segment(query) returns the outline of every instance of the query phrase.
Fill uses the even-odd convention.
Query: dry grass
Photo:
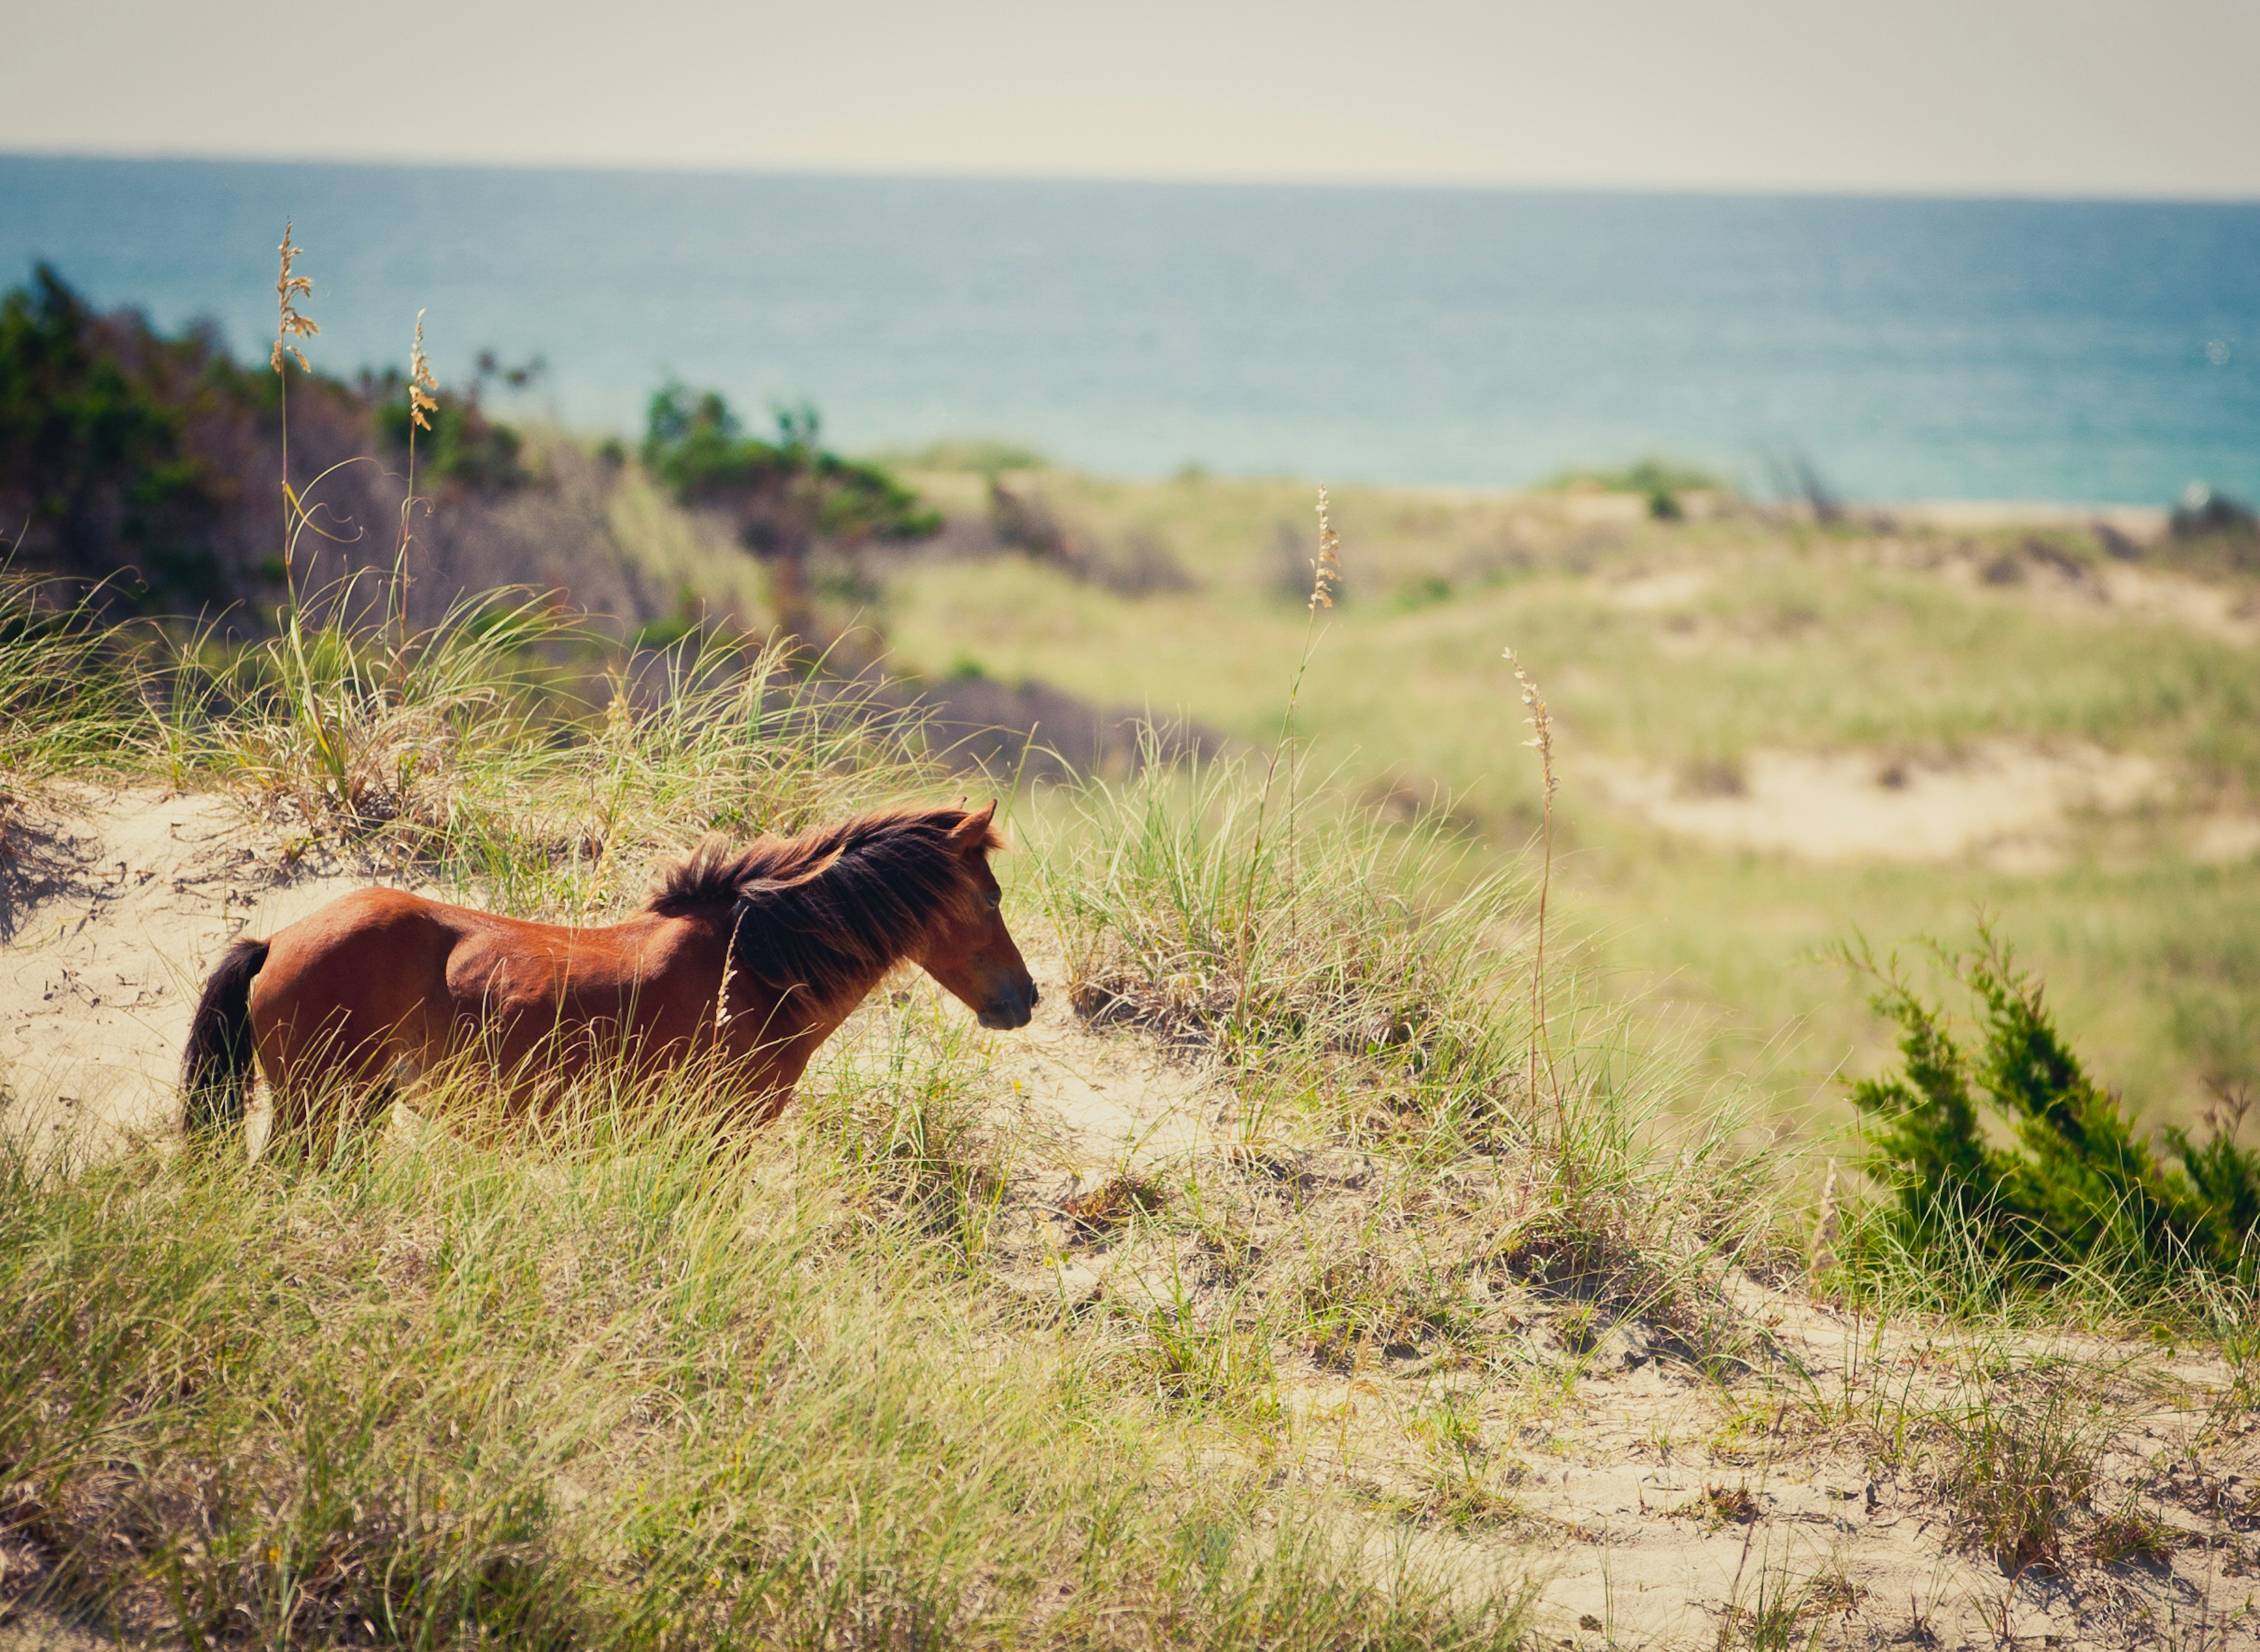
[[[1559,1082],[1553,1072],[1553,1055],[1548,1034],[1548,1013],[1545,993],[1545,949],[1548,908],[1551,890],[1554,858],[1554,805],[1558,785],[1554,766],[1553,726],[1547,701],[1509,647],[1503,656],[1513,670],[1534,736],[1524,744],[1538,752],[1541,764],[1541,868],[1536,903],[1530,972],[1531,1019],[1527,1086],[1533,1097],[1539,1093],[1540,1055],[1543,1048],[1547,1076],[1558,1117],[1563,1114]]]
[[[1787,1652],[1820,1646],[1827,1627],[1826,1619],[1846,1604],[1840,1577],[1834,1575],[1804,1577],[1786,1563],[1762,1561],[1754,1577],[1737,1580],[1736,1597],[1720,1611],[1715,1645],[1719,1652]]]
[[[1194,1443],[1147,1387],[1178,1393],[1220,1379],[1195,1358],[1138,1372],[1019,1339],[963,1267],[960,1192],[987,1174],[944,1119],[906,1137],[890,1050],[931,1047],[915,1026],[885,1025],[842,1063],[828,1105],[740,1158],[717,1159],[691,1094],[583,1093],[577,1108],[478,1148],[432,1131],[359,1137],[322,1163],[193,1154],[123,1162],[62,1184],[32,1184],[12,1161],[0,1215],[0,1447],[10,1527],[34,1563],[8,1577],[11,1598],[82,1612],[129,1636],[281,1644],[680,1646],[745,1644],[1511,1645],[1512,1612],[1455,1608],[1413,1573],[1373,1583],[1316,1502],[1225,1467],[1186,1477],[1171,1462]]]
[[[1897,1485],[1946,1515],[1958,1543],[2007,1576],[2075,1577],[2095,1566],[2165,1565],[2175,1544],[2191,1534],[2162,1520],[2154,1505],[2169,1483],[2154,1457],[2157,1440],[2137,1420],[2156,1413],[2159,1398],[2144,1380],[2141,1358],[2129,1348],[2055,1352],[2045,1336],[2010,1322],[1942,1327],[1910,1314],[1890,1331],[1881,1317],[1862,1327],[1867,1347],[1845,1364],[1841,1391],[1787,1400],[1776,1427],[1794,1412],[1812,1446],[1862,1459],[1873,1479]],[[2244,1414],[2233,1398],[2226,1419]],[[2197,1510],[2219,1522],[2221,1510]]]
[[[1937,1419],[1939,1452],[1932,1472],[1941,1491],[1959,1508],[1970,1541],[1995,1559],[2004,1572],[2013,1576],[2034,1566],[2064,1569],[2073,1520],[2092,1504],[2103,1450],[2115,1431],[2106,1410],[2074,1384],[2043,1381],[2005,1398],[1983,1391],[1967,1408],[1945,1412]]]

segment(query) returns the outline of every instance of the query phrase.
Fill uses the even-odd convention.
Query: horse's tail
[[[187,1098],[186,1127],[190,1135],[200,1135],[242,1119],[247,1105],[248,1083],[254,1059],[249,1001],[252,981],[268,958],[269,942],[240,938],[232,944],[206,983],[191,1024],[183,1065],[182,1087]]]

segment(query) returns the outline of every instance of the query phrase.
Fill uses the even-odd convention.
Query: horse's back
[[[262,1062],[275,1076],[307,1057],[319,1040],[331,1059],[363,1059],[374,1045],[392,1044],[397,1055],[418,1051],[445,1033],[444,999],[447,957],[461,933],[446,906],[405,891],[375,887],[348,894],[276,932],[268,943],[268,958],[252,984],[251,1013]]]
[[[523,1062],[545,1042],[578,1048],[633,1041],[646,1059],[685,1052],[710,1016],[723,972],[722,936],[687,919],[640,914],[619,925],[570,928],[467,912],[461,935],[445,967],[447,992],[460,1019],[483,1027],[492,1054],[507,1065]]]
[[[339,967],[366,976],[373,968],[413,969],[435,960],[444,968],[444,956],[460,934],[460,926],[447,921],[454,910],[408,891],[372,887],[343,896],[280,930],[269,939],[269,960],[260,978],[265,983]]]

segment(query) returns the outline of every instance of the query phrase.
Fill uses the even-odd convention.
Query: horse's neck
[[[758,1056],[771,1069],[772,1082],[787,1085],[795,1083],[818,1048],[833,1034],[895,965],[891,962],[858,971],[837,995],[827,1000],[816,999],[803,987],[777,991],[730,973],[726,975],[721,1033],[726,1047],[737,1057]]]

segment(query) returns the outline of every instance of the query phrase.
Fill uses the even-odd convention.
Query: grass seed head
[[[311,279],[294,275],[295,260],[304,251],[294,244],[291,222],[286,220],[285,233],[279,248],[280,264],[276,290],[278,297],[278,326],[270,357],[272,369],[279,375],[283,371],[285,354],[296,360],[302,371],[311,372],[303,351],[289,340],[318,334],[319,325],[297,310],[297,299],[311,293]]]
[[[419,309],[414,330],[408,387],[411,419],[415,426],[428,431],[432,428],[427,415],[437,411],[436,393],[439,388],[433,376],[424,347],[424,310]]]
[[[1334,605],[1334,597],[1341,582],[1339,535],[1331,526],[1327,490],[1320,487],[1316,508],[1320,525],[1320,553],[1312,561],[1313,584],[1308,605],[1313,617],[1320,607],[1331,608]]]
[[[1539,688],[1509,646],[1503,652],[1503,657],[1511,667],[1520,690],[1521,700],[1530,714],[1526,720],[1534,731],[1534,737],[1522,744],[1539,752],[1542,761],[1545,797],[1549,804],[1559,784],[1553,770],[1550,713]]]

